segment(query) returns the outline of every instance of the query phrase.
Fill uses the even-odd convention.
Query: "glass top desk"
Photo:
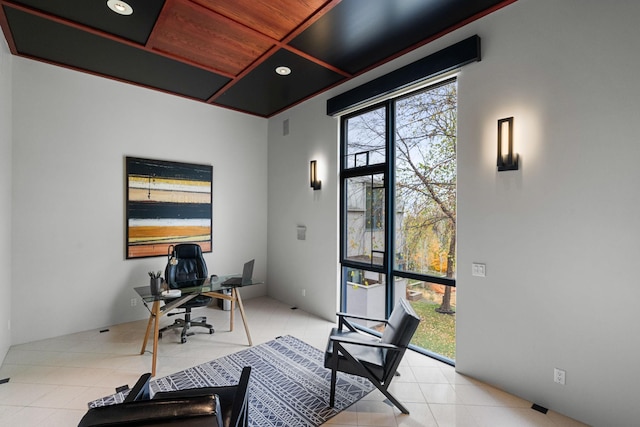
[[[231,302],[230,313],[230,331],[233,331],[235,304],[237,302],[246,332],[249,345],[252,346],[252,341],[240,293],[239,288],[250,286],[263,283],[264,282],[253,280],[249,283],[231,286],[223,285],[226,280],[233,277],[239,277],[242,275],[237,274],[231,275],[218,276],[213,282],[210,278],[205,279],[202,286],[198,286],[185,288],[181,288],[181,296],[176,296],[151,295],[151,290],[149,285],[136,287],[134,289],[140,297],[149,310],[150,314],[140,354],[144,354],[149,337],[153,326],[152,376],[155,376],[156,372],[159,331],[159,319],[165,314],[199,295],[206,295],[215,298],[227,300]],[[231,290],[230,294],[221,293],[219,292]]]

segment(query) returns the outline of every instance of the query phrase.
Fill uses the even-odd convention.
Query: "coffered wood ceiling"
[[[127,0],[135,12],[128,16],[117,15],[108,8],[105,0],[0,0],[0,24],[12,54],[118,80],[263,117],[269,117],[317,94],[515,1],[505,0]],[[285,65],[293,70],[289,76],[277,75],[274,68]]]

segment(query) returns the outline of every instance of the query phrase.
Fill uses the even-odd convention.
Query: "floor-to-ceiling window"
[[[348,312],[376,318],[387,317],[398,299],[407,299],[423,320],[411,343],[427,352],[450,361],[455,360],[455,340],[456,204],[456,148],[457,84],[454,78],[432,86],[399,96],[342,117],[341,125],[341,237],[342,291],[342,309]],[[364,327],[377,328],[376,322],[362,322]]]

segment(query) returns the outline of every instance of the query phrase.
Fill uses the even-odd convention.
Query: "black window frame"
[[[428,90],[436,86],[448,84],[458,80],[455,76],[439,82],[419,88],[413,91],[389,98],[380,102],[344,115],[340,119],[340,139],[339,143],[340,163],[340,235],[339,256],[341,271],[340,307],[342,311],[346,310],[346,281],[345,272],[347,268],[366,270],[382,274],[386,276],[385,301],[385,318],[389,316],[393,308],[393,301],[395,300],[393,283],[396,277],[423,281],[447,286],[456,287],[456,279],[399,270],[395,269],[395,225],[396,218],[394,210],[395,192],[395,129],[396,101],[416,93]],[[384,249],[382,265],[360,262],[347,258],[347,217],[348,211],[346,185],[347,179],[382,174],[384,183],[385,199],[383,216],[384,220]],[[356,166],[347,169],[347,145],[348,120],[374,110],[383,108],[385,112],[385,162],[372,165]],[[353,153],[354,156],[363,153]]]

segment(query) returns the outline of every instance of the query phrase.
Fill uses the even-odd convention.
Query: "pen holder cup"
[[[150,278],[150,290],[152,295],[158,295],[161,293],[162,289],[162,278]]]

